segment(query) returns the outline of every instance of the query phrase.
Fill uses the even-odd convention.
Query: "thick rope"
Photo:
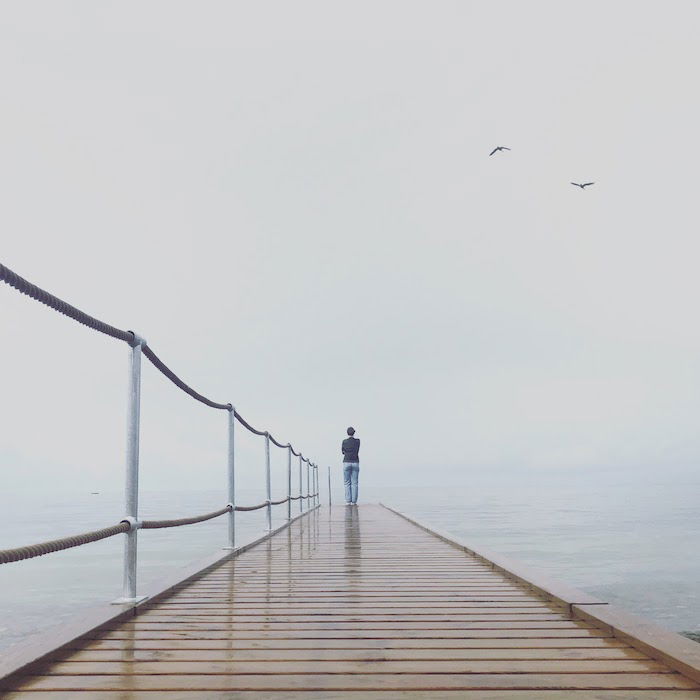
[[[303,456],[301,452],[296,452],[290,443],[284,444],[277,441],[269,431],[258,430],[246,421],[238,412],[234,410],[234,415],[241,425],[254,434],[261,436],[268,436],[271,442],[277,446],[284,449],[291,449],[292,454],[298,457],[302,457],[302,461],[309,463],[309,459]],[[231,408],[229,404],[228,408]]]
[[[158,520],[142,521],[141,526],[142,529],[151,529],[175,527],[180,526],[198,523],[218,517],[226,513],[231,512],[232,506],[229,505],[219,510],[202,515],[193,517],[169,520]]]
[[[133,334],[125,330],[121,330],[93,317],[24,279],[5,266],[0,263],[0,280],[11,286],[20,292],[38,301],[88,327],[110,336],[129,343],[133,341]]]
[[[142,347],[142,352],[159,371],[182,390],[197,400],[213,408],[225,410],[230,410],[230,404],[224,404],[215,402],[199,393],[193,389],[183,381],[171,370],[159,358],[147,344]]]
[[[0,564],[9,563],[32,558],[101,540],[130,530],[130,524],[126,521],[113,526],[73,536],[17,548],[0,550]]]
[[[277,445],[276,446],[281,448],[286,449],[291,445],[287,444],[282,444],[277,441],[271,434],[269,434],[269,438],[273,444]]]
[[[268,505],[267,501],[264,502],[258,505],[252,506],[235,506],[235,510],[238,511],[252,511],[266,507]]]
[[[262,431],[258,430],[245,421],[241,415],[236,411],[233,412],[237,420],[247,429],[251,432],[257,435],[262,436],[266,436],[266,431]]]

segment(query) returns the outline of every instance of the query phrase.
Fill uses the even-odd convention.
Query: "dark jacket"
[[[360,440],[353,437],[349,437],[342,442],[342,452],[344,456],[343,462],[348,463],[359,463],[359,458]]]

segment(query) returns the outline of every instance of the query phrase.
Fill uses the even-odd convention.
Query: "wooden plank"
[[[72,654],[65,663],[77,661],[235,661],[340,661],[352,660],[368,662],[373,661],[385,661],[438,660],[442,661],[509,660],[580,660],[647,659],[643,653],[627,647],[604,647],[600,648],[569,648],[533,649],[529,648],[485,649],[472,648],[450,649],[340,649],[325,648],[305,649],[202,649],[180,648],[166,650],[160,649],[115,649],[87,648]]]
[[[570,616],[569,610],[542,604],[538,601],[511,599],[502,600],[478,599],[463,601],[413,601],[408,603],[398,602],[375,602],[363,600],[346,600],[338,602],[321,601],[304,603],[298,603],[293,600],[287,601],[228,602],[224,601],[176,602],[171,604],[154,606],[138,616],[142,617],[147,614],[217,614],[229,610],[240,616],[265,614],[282,615],[294,614],[303,615],[326,614],[332,615],[344,611],[363,611],[369,614],[421,614],[422,610],[429,614],[442,614],[450,610],[460,613],[475,611],[507,612],[513,610],[526,610],[531,613],[541,613],[549,611],[562,615]]]
[[[356,610],[345,608],[333,613],[327,611],[304,614],[294,614],[279,612],[271,612],[267,614],[243,613],[234,609],[230,612],[205,610],[177,611],[165,611],[159,610],[140,615],[133,621],[148,623],[157,621],[170,623],[185,622],[218,622],[223,620],[232,623],[269,623],[286,622],[286,623],[363,621],[370,622],[404,621],[443,622],[505,620],[564,620],[571,621],[569,617],[555,611],[521,608],[474,608],[446,614],[444,610],[417,612],[406,610],[395,612]]]
[[[258,674],[272,675],[357,674],[431,674],[438,673],[461,674],[546,674],[675,673],[668,667],[647,659],[601,660],[430,660],[391,661],[385,660],[371,662],[354,660],[350,661],[313,659],[309,661],[284,661],[267,659],[262,661],[244,661],[236,659],[224,661],[159,660],[155,661],[122,660],[118,661],[73,661],[55,663],[43,671],[43,675],[127,675],[131,674],[150,675],[225,675]]]
[[[439,690],[524,689],[530,691],[548,689],[697,689],[697,684],[675,672],[671,673],[621,673],[599,674],[594,673],[504,674],[338,674],[299,674],[269,675],[251,674],[232,676],[227,674],[211,675],[81,675],[23,676],[23,689],[36,691],[59,690],[87,691],[106,690],[150,691],[155,690],[221,691],[259,690],[350,690],[354,691],[407,689],[420,690]]]
[[[504,573],[491,567],[482,566],[478,567],[460,565],[458,561],[453,561],[451,565],[432,564],[423,562],[408,560],[404,558],[401,563],[385,563],[381,565],[374,564],[370,565],[354,562],[351,566],[346,563],[334,563],[321,567],[315,568],[310,565],[306,568],[297,568],[289,566],[274,566],[269,564],[249,569],[221,569],[211,580],[215,582],[235,579],[252,580],[261,576],[281,576],[296,578],[311,578],[353,576],[351,577],[363,576],[383,578],[390,572],[395,570],[401,573],[405,573],[413,571],[429,578],[433,573],[440,573],[450,576],[460,575],[468,578],[473,577],[503,577]]]
[[[173,600],[167,604],[163,603],[146,609],[150,611],[205,610],[223,610],[234,609],[244,614],[248,611],[264,610],[275,611],[296,610],[302,613],[321,609],[334,610],[352,607],[358,609],[391,611],[433,609],[437,611],[446,609],[503,608],[523,607],[532,609],[555,610],[563,614],[571,615],[568,609],[546,604],[539,600],[526,597],[476,596],[465,598],[413,598],[408,600],[383,598],[371,598],[358,596],[338,599],[328,598],[315,600],[311,598],[265,598],[245,600],[206,598]]]
[[[310,572],[318,573],[342,571],[367,570],[386,571],[387,564],[403,569],[414,563],[422,570],[469,570],[492,571],[492,566],[474,559],[464,558],[456,559],[452,556],[437,558],[424,555],[404,556],[393,556],[387,551],[385,556],[377,556],[370,559],[362,556],[349,558],[342,555],[335,557],[324,556],[316,549],[313,559],[306,562],[296,559],[276,559],[269,557],[255,561],[249,557],[234,564],[227,564],[215,574],[222,577],[227,571],[263,573],[279,571],[296,571],[306,574]]]
[[[455,595],[468,595],[484,593],[496,593],[500,595],[525,595],[543,599],[540,595],[524,587],[508,582],[472,585],[461,582],[457,585],[443,586],[436,591],[437,586],[433,586],[427,592],[423,587],[404,582],[397,581],[395,586],[381,587],[360,586],[357,582],[351,586],[322,586],[310,587],[286,585],[279,581],[279,585],[266,585],[255,588],[249,585],[243,586],[224,586],[206,587],[202,585],[188,587],[177,592],[173,597],[214,596],[218,597],[227,596],[244,599],[271,596],[307,595],[337,597],[357,594],[383,596],[434,596],[441,597]]]
[[[610,637],[541,638],[420,638],[402,637],[391,639],[384,638],[264,639],[242,639],[237,636],[214,639],[135,639],[131,638],[113,639],[94,639],[73,647],[77,649],[98,649],[121,650],[127,652],[140,649],[161,649],[241,650],[245,649],[262,650],[292,650],[309,649],[319,651],[335,649],[390,650],[436,650],[449,649],[454,650],[507,649],[511,650],[526,649],[587,649],[630,648],[622,642]]]
[[[233,632],[249,629],[282,630],[336,629],[343,630],[384,629],[431,629],[435,630],[462,629],[509,629],[529,628],[554,629],[594,629],[580,620],[561,619],[550,617],[543,620],[524,615],[516,616],[488,615],[490,616],[474,616],[470,619],[453,620],[445,619],[436,620],[424,619],[389,619],[385,620],[368,618],[316,619],[310,618],[303,621],[297,620],[291,622],[272,618],[249,622],[243,619],[207,618],[191,618],[142,619],[124,623],[118,628],[130,630],[229,630]]]
[[[261,610],[277,613],[298,611],[299,614],[312,614],[316,611],[326,611],[331,614],[344,609],[373,611],[377,613],[386,612],[390,614],[397,612],[418,611],[429,608],[438,612],[450,609],[468,612],[470,610],[528,610],[532,612],[551,611],[570,616],[570,612],[567,608],[546,604],[535,599],[509,598],[494,600],[488,597],[478,597],[463,600],[449,599],[441,601],[415,600],[409,602],[397,601],[376,601],[359,597],[339,600],[323,600],[299,602],[295,599],[283,600],[233,601],[219,600],[180,601],[150,607],[140,612],[140,616],[157,612],[163,613],[197,611],[236,610],[240,615],[257,614]]]
[[[304,603],[297,600],[281,602],[273,601],[263,601],[242,603],[238,602],[192,602],[174,601],[168,604],[162,603],[142,613],[140,617],[154,612],[173,613],[193,611],[235,611],[239,615],[267,613],[278,614],[290,613],[297,614],[332,614],[340,610],[365,611],[369,614],[394,613],[398,611],[438,610],[445,609],[460,611],[492,609],[498,610],[523,609],[534,612],[541,610],[556,610],[568,614],[564,608],[556,608],[534,599],[520,600],[507,599],[499,601],[483,600],[435,602],[426,601],[400,602],[385,601],[380,603],[368,601],[347,599],[337,602],[312,601]]]
[[[168,629],[228,629],[234,632],[247,629],[267,629],[274,630],[287,629],[291,630],[326,629],[430,629],[438,630],[449,629],[495,629],[514,628],[569,629],[581,627],[581,621],[561,619],[554,616],[510,615],[494,615],[485,616],[473,616],[469,619],[431,619],[431,616],[398,618],[354,618],[350,616],[338,619],[325,618],[288,621],[284,619],[271,618],[248,621],[244,619],[206,618],[172,618],[145,620],[136,623],[129,629],[149,629],[153,630]]]
[[[522,690],[420,690],[364,691],[342,691],[324,690],[322,700],[536,700],[602,700],[698,700],[698,692],[691,690],[608,690],[602,691],[580,690],[556,690],[538,689],[535,696]],[[206,700],[262,700],[259,691],[207,690]],[[147,700],[202,700],[202,692],[198,690],[181,690],[177,691],[148,691]],[[40,696],[23,692],[13,693],[4,696],[4,700],[26,700],[30,697],[46,700],[76,700],[74,691],[60,691],[43,691]],[[143,700],[144,696],[138,691],[124,690],[115,691],[90,690],[89,700]],[[310,700],[309,691],[277,690],[267,692],[266,697],[275,700]]]
[[[337,630],[311,630],[285,631],[263,630],[242,631],[235,633],[235,639],[351,639],[355,638],[372,639],[451,639],[493,639],[528,638],[537,639],[610,637],[604,630],[579,628],[577,629],[516,629],[432,630]],[[165,630],[120,629],[99,633],[98,638],[111,639],[232,639],[231,630],[199,630],[195,629]]]
[[[300,580],[326,578],[332,579],[353,576],[360,576],[371,579],[386,579],[388,572],[395,572],[399,574],[411,574],[421,578],[434,578],[437,572],[448,578],[495,578],[500,575],[487,567],[469,567],[456,565],[450,566],[431,566],[414,562],[405,562],[401,565],[395,564],[391,566],[362,566],[358,565],[352,568],[341,565],[336,565],[325,568],[313,568],[297,569],[289,567],[269,567],[244,571],[239,569],[229,572],[224,571],[209,579],[214,582],[251,578],[256,578],[262,575],[282,576]]]
[[[194,591],[171,596],[159,605],[175,604],[184,601],[200,602],[219,601],[226,603],[254,603],[260,601],[281,602],[316,603],[354,602],[360,599],[372,603],[380,603],[385,602],[401,604],[427,601],[444,602],[478,599],[482,598],[504,600],[532,600],[544,604],[542,598],[517,588],[479,588],[473,589],[463,589],[452,592],[448,591],[425,593],[408,591],[404,592],[395,592],[388,590],[376,590],[363,593],[353,592],[317,591],[306,593],[302,590],[286,591],[266,591],[256,592],[236,589],[232,591],[222,590],[203,591],[199,592]]]

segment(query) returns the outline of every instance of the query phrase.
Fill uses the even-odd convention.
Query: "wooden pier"
[[[165,596],[134,606],[132,616],[91,631],[46,660],[32,663],[1,682],[8,699],[28,698],[44,700],[83,697],[96,700],[227,698],[241,700],[266,697],[282,700],[308,698],[438,700],[442,698],[570,700],[700,699],[700,645],[627,615],[581,592],[545,580],[495,556],[474,552],[454,538],[430,531],[380,505],[324,507],[311,512],[267,540],[172,588]]]

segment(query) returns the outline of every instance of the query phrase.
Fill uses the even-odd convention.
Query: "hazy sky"
[[[300,447],[320,464],[338,466],[340,440],[351,423],[362,440],[362,474],[367,483],[419,483],[426,478],[463,481],[479,469],[694,467],[700,455],[697,416],[700,409],[698,215],[700,7],[697,2],[570,2],[362,1],[138,2],[5,0],[0,6],[0,260],[23,276],[115,326],[137,330],[184,380],[217,401],[233,402],[249,421]],[[2,285],[0,289],[0,460],[4,488],[122,488],[128,346],[75,324]],[[190,400],[148,365],[144,366],[142,480],[143,488],[212,487],[225,484],[226,416]],[[239,454],[242,484],[262,484],[262,441],[243,437]],[[279,493],[284,457],[278,454],[274,482]],[[597,183],[583,192],[570,180]],[[513,150],[488,157],[502,143]]]

